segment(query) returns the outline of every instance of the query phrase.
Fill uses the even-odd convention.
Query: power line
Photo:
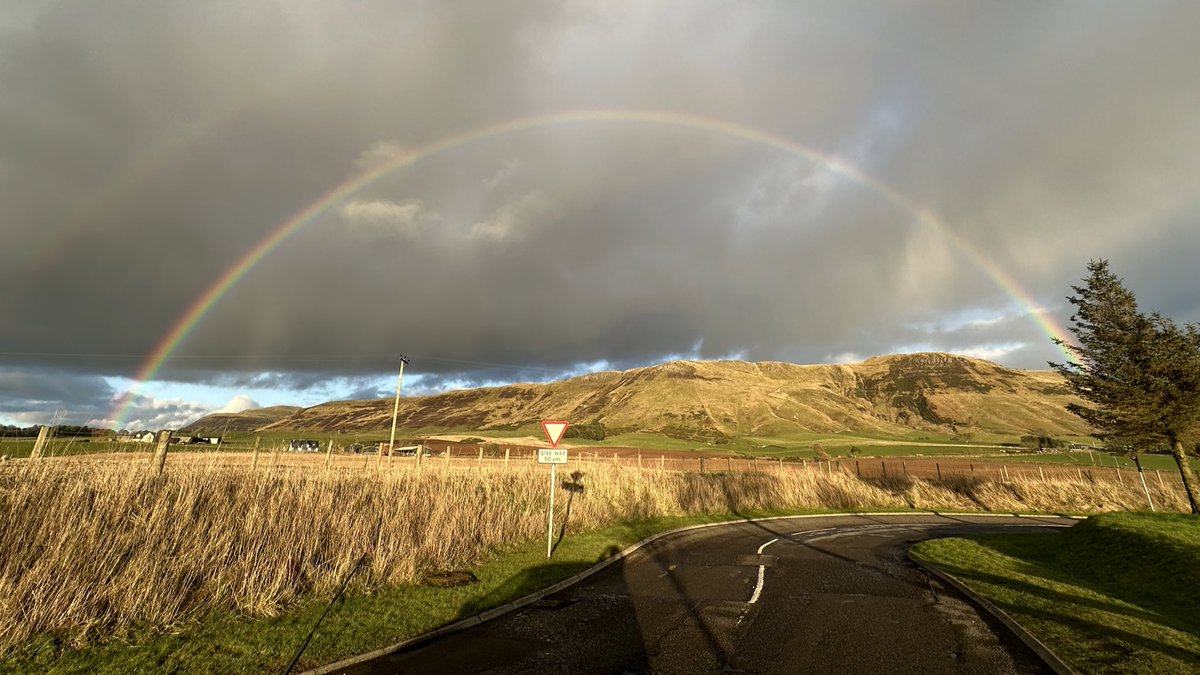
[[[324,355],[236,354],[177,354],[169,357],[168,362],[184,361],[189,362],[214,361],[267,361],[301,363],[391,361],[396,357],[390,354],[366,355],[362,354]],[[0,357],[30,358],[76,360],[109,360],[142,361],[155,356],[151,354],[64,352],[10,352],[0,352]],[[560,373],[570,368],[557,369],[528,365],[415,355],[418,361],[439,363],[489,369],[510,370],[520,372],[534,371],[555,374]]]

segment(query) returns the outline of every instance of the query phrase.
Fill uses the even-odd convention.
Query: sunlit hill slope
[[[797,432],[849,432],[902,435],[918,430],[958,434],[980,432],[1005,434],[1084,435],[1090,430],[1064,407],[1074,399],[1055,372],[1012,370],[987,361],[939,353],[881,356],[858,364],[804,366],[779,362],[676,362],[619,372],[601,372],[549,384],[525,384],[457,391],[429,397],[401,399],[398,418],[401,427],[411,429],[482,430],[528,428],[545,419],[564,419],[576,424],[600,422],[611,432],[640,431],[693,440],[716,441],[730,437],[786,435]],[[354,431],[385,429],[390,425],[393,401],[381,400],[329,402],[256,427],[261,430],[331,430]],[[191,426],[212,428],[207,417]]]
[[[243,432],[252,431],[301,412],[303,408],[296,406],[284,406],[283,405],[253,409],[238,413],[215,413],[204,417],[180,429],[181,432],[202,435],[214,434],[219,435],[229,432]]]

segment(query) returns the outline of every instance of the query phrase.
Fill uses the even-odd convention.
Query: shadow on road
[[[583,602],[576,587],[536,602],[514,612],[441,639],[435,639],[339,672],[344,675],[431,674],[487,672],[497,673],[651,673],[650,662],[643,646],[642,631],[632,606],[631,590],[625,586],[624,575],[619,572],[605,575],[604,592],[597,596],[593,590]],[[460,619],[474,616],[496,605],[533,593],[590,567],[592,563],[549,563],[524,570],[503,582],[485,596],[464,604],[457,613]],[[623,561],[613,565],[618,571]]]

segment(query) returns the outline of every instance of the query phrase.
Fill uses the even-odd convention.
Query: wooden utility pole
[[[389,443],[388,447],[389,457],[389,464],[394,453],[395,434],[397,424],[398,408],[399,404],[404,366],[408,363],[408,359],[402,355],[399,358],[400,363],[396,389],[393,413]],[[417,459],[419,465],[421,461],[421,453],[417,452]],[[380,451],[380,457],[382,457],[383,448],[381,446]]]

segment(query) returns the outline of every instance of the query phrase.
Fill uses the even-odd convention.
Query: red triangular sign
[[[570,423],[563,421],[543,421],[541,423],[545,433],[552,447],[557,447]]]

